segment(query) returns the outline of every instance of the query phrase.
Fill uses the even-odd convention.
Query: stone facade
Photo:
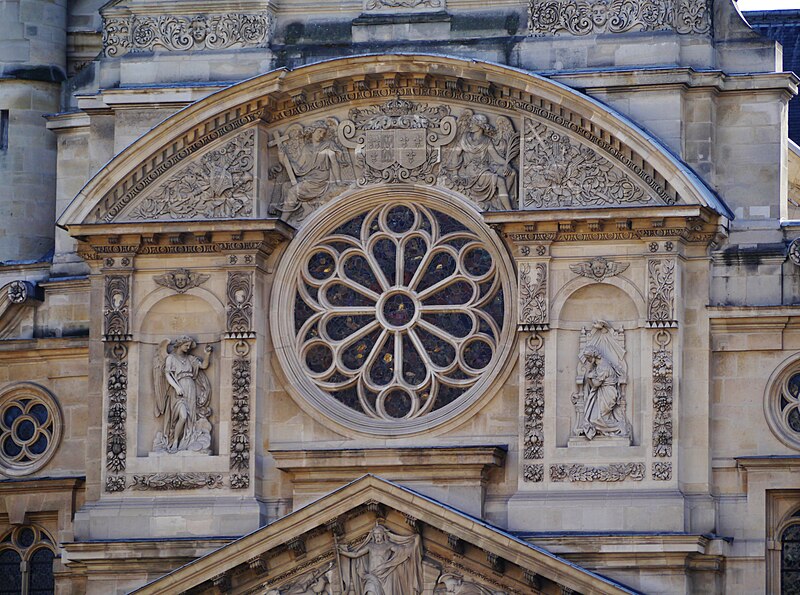
[[[800,574],[790,553],[800,539],[800,223],[800,150],[787,138],[787,106],[800,81],[776,67],[777,46],[750,30],[731,0],[654,0],[589,3],[581,0],[496,0],[490,10],[473,0],[402,0],[187,2],[120,0],[113,2],[6,2],[0,28],[0,170],[8,181],[0,192],[0,372],[0,558],[18,581],[53,580],[56,593],[173,592],[300,594],[388,593],[786,593]]]

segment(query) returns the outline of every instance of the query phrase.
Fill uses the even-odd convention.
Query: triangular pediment
[[[470,516],[403,487],[369,474],[297,511],[227,545],[135,591],[139,595],[162,593],[257,593],[273,595],[384,593],[388,595],[428,595],[451,593],[466,595],[496,595],[516,593],[589,593],[621,594],[635,591],[582,568]]]

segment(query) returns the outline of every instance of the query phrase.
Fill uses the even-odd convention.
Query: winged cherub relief
[[[629,263],[623,263],[610,261],[602,257],[598,257],[591,260],[570,265],[570,270],[576,274],[599,282],[609,277],[617,276],[629,268]]]
[[[206,345],[202,359],[190,354],[197,345],[193,337],[183,336],[171,341],[167,338],[161,342],[154,357],[153,368],[153,378],[155,393],[155,416],[162,419],[162,427],[156,434],[153,445],[154,452],[175,453],[181,451],[189,451],[209,454],[211,445],[210,402],[211,386],[205,371],[209,367],[212,349],[211,345]]]

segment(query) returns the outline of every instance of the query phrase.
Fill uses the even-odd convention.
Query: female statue
[[[207,376],[204,371],[209,367],[212,346],[206,345],[202,359],[190,354],[196,346],[196,342],[191,337],[183,336],[172,341],[166,340],[162,341],[154,358],[155,416],[163,418],[162,429],[156,433],[153,447],[156,452],[194,451],[209,454],[211,444],[211,425],[208,419],[211,413],[209,406],[211,387]]]
[[[585,365],[585,371],[583,379],[583,414],[577,425],[578,434],[583,435],[590,440],[597,435],[630,437],[630,425],[627,420],[625,410],[625,401],[621,388],[624,384],[624,371],[614,364],[609,357],[596,345],[590,345],[585,348],[582,355]]]

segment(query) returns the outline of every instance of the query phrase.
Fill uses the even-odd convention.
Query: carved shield
[[[397,161],[395,152],[396,142],[396,130],[366,130],[365,159],[367,164],[373,168],[378,169],[383,169],[392,165]]]
[[[425,129],[396,130],[397,161],[404,167],[411,170],[424,164],[426,160],[427,154],[426,133]]]

